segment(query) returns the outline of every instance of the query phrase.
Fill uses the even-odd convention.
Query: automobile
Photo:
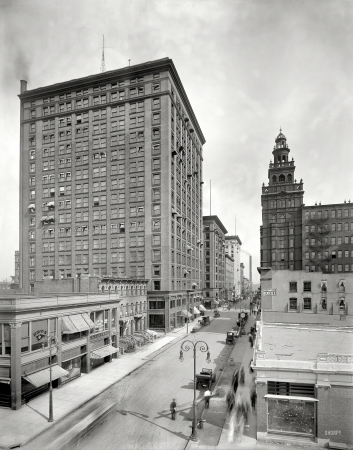
[[[200,319],[202,320],[199,320],[200,324],[203,326],[210,324],[210,317],[208,316],[204,316]]]
[[[196,389],[200,384],[202,387],[206,387],[211,388],[212,383],[214,383],[216,379],[215,373],[214,369],[208,368],[203,368],[200,373],[196,375]]]
[[[241,328],[237,326],[235,327],[233,327],[232,330],[234,334],[235,338],[236,338],[240,337],[241,333]]]
[[[232,329],[231,331],[228,331],[226,337],[226,344],[235,344],[235,333]]]
[[[220,314],[218,310],[215,310],[214,312],[214,316],[215,318],[220,317]]]

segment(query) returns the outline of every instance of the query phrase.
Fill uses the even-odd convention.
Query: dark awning
[[[118,349],[110,345],[97,349],[92,351],[90,355],[91,359],[101,359],[105,357],[113,354],[117,352],[119,350]]]
[[[50,369],[49,367],[47,368],[31,374],[29,375],[23,376],[24,379],[29,382],[36,387],[39,387],[44,385],[50,382]],[[57,365],[53,365],[55,366],[52,366],[52,380],[55,380],[61,377],[66,376],[70,373],[69,372],[61,367]]]

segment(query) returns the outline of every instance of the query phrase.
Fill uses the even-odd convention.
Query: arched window
[[[277,156],[277,162],[281,162],[281,157],[279,156]]]
[[[273,175],[272,180],[272,182],[276,183],[277,182],[277,178],[276,175]]]
[[[292,176],[293,175],[289,174],[287,176],[287,181],[291,183],[292,181]]]
[[[282,156],[282,161],[286,161],[286,156],[284,153]]]
[[[285,182],[285,177],[282,173],[279,177],[279,182]]]

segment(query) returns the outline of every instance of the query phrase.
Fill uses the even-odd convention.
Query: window
[[[311,282],[305,281],[303,284],[303,288],[304,292],[311,292]]]
[[[311,298],[304,298],[303,301],[303,310],[311,310],[312,308],[312,302]]]
[[[289,282],[289,291],[292,292],[297,292],[297,282]]]
[[[289,301],[289,310],[297,310],[297,299],[295,298],[290,298]]]

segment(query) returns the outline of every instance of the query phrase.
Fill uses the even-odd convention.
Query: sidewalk
[[[126,353],[94,370],[88,374],[83,374],[77,379],[53,390],[54,422],[48,423],[49,401],[49,391],[33,399],[18,410],[0,409],[0,448],[13,448],[24,444],[42,433],[60,420],[86,403],[129,374],[148,362],[152,354],[174,341],[185,337],[186,326],[175,330],[140,348],[135,353]]]

